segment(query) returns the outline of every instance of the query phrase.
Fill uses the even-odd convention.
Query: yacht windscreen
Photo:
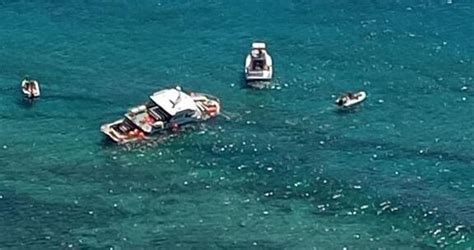
[[[149,109],[149,113],[158,121],[167,121],[171,119],[171,115],[168,114],[165,110],[158,106],[156,106]]]
[[[150,109],[156,106],[156,104],[152,101],[148,101],[145,105],[147,109]]]

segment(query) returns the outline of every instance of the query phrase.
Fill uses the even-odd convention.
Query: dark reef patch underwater
[[[372,249],[376,248],[431,249],[468,249],[474,247],[474,125],[474,46],[474,4],[473,0],[433,1],[424,0],[260,1],[234,2],[218,0],[161,2],[148,0],[138,1],[0,1],[0,166],[0,248],[96,248],[131,249],[153,247],[167,249],[183,248],[212,249],[227,248],[256,249]],[[159,139],[150,145],[123,147],[106,142],[99,129],[101,124],[117,119],[130,107],[145,101],[151,92],[177,84],[185,88],[214,94],[221,99],[226,116]],[[274,63],[274,78],[271,87],[260,90],[242,87],[244,58],[253,40],[266,41]],[[366,90],[369,97],[361,106],[347,112],[336,111],[335,97],[350,90]],[[19,88],[22,77],[27,74],[41,83],[42,98],[32,103],[23,100]]]

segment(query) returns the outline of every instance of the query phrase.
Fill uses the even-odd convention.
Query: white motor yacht
[[[186,93],[179,87],[159,91],[150,96],[150,100],[145,104],[132,108],[120,119],[114,122],[102,125],[100,130],[114,141],[120,144],[146,139],[160,131],[168,129],[173,130],[184,124],[203,121],[217,116],[220,112],[220,101],[215,97],[201,93]]]
[[[247,81],[268,81],[272,79],[273,71],[272,63],[272,59],[268,52],[266,48],[266,44],[262,42],[253,42],[250,54],[246,57],[245,66],[245,76]]]

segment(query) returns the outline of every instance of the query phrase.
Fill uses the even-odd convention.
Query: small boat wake
[[[249,81],[245,84],[250,87],[256,89],[271,89],[272,83],[269,81]]]

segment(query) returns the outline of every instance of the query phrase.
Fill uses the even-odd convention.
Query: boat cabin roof
[[[192,97],[185,93],[177,89],[171,88],[173,89],[167,89],[159,91],[154,93],[150,98],[155,104],[159,106],[170,115],[173,116],[182,111],[189,110],[193,111],[198,109]]]
[[[262,42],[256,42],[252,43],[252,49],[266,49],[266,44]]]

